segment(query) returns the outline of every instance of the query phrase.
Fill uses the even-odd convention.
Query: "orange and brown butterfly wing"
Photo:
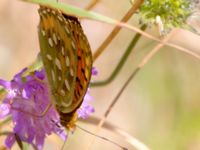
[[[65,16],[66,20],[69,20],[69,24],[71,27],[72,32],[75,39],[75,41],[77,49],[77,54],[76,52],[77,58],[77,63],[76,82],[74,91],[74,95],[72,103],[70,110],[70,113],[67,114],[62,111],[60,111],[61,119],[61,123],[69,122],[72,117],[76,111],[80,106],[82,103],[83,99],[88,87],[91,76],[92,64],[92,55],[91,51],[87,38],[83,32],[82,28],[77,18],[69,16],[64,15],[64,18]],[[73,119],[72,121],[72,127],[73,125]],[[64,109],[64,108],[65,107],[61,108]]]
[[[47,76],[49,84],[49,88],[51,92],[52,96],[52,100],[56,108],[60,115],[62,125],[67,125],[72,119],[76,111],[82,103],[84,96],[87,90],[91,75],[92,63],[92,56],[89,44],[86,37],[83,32],[80,24],[77,18],[65,15],[58,11],[48,8],[40,7],[39,12],[40,16],[39,33],[39,38],[41,51],[41,55],[44,66]]]
[[[82,28],[79,22],[75,17],[72,21],[70,21],[72,27],[72,31],[74,36],[77,48],[77,57],[78,61],[77,68],[76,77],[76,81],[74,93],[73,104],[73,108],[79,107],[80,103],[79,101],[82,101],[87,90],[89,82],[91,77],[92,63],[92,55],[90,47],[87,39],[83,32]],[[69,19],[72,17],[65,16],[65,18]]]

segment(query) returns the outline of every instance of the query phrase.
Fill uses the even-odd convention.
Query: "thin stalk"
[[[101,45],[95,52],[93,56],[93,61],[95,61],[101,54],[111,42],[114,38],[119,32],[121,30],[121,26],[117,25],[116,25],[113,30],[109,35],[104,41]],[[142,4],[144,0],[136,0],[133,6],[132,6],[121,20],[120,22],[127,22],[131,17],[137,10]]]
[[[134,149],[139,150],[150,150],[150,148],[148,147],[138,139],[134,137],[126,131],[116,126],[111,123],[106,121],[103,126],[104,129],[114,133],[115,134],[119,135],[121,138],[123,140],[127,142],[132,146],[133,146]],[[84,123],[93,125],[97,125],[101,119],[102,118],[91,116],[87,119],[87,121],[83,119],[78,120],[82,122]]]
[[[7,124],[7,123],[11,121],[11,117],[9,117],[4,120],[0,122],[0,128],[3,128],[1,127]]]
[[[84,8],[87,10],[91,10],[100,0],[93,0]]]
[[[102,117],[100,121],[97,126],[95,134],[99,134],[98,133],[101,129],[107,118],[113,108],[118,101],[120,97],[124,91],[131,81],[138,73],[144,66],[144,65],[148,63],[151,59],[165,44],[172,36],[175,32],[172,31],[171,34],[169,34],[166,38],[162,40],[162,43],[160,43],[153,48],[142,60],[138,65],[136,68],[129,77],[120,90],[112,101],[110,105],[108,107],[106,111]],[[94,137],[88,147],[88,149],[90,148],[95,141],[95,137]]]
[[[91,83],[91,87],[103,86],[108,84],[115,79],[115,78],[124,65],[128,57],[136,45],[138,41],[141,37],[141,34],[137,33],[133,38],[126,50],[122,57],[117,66],[112,73],[108,78],[102,81],[99,81]],[[144,24],[141,28],[141,30],[145,30],[147,26],[145,25]]]
[[[0,132],[0,136],[6,136],[10,134],[11,133],[13,132],[10,131],[3,131],[5,132]]]

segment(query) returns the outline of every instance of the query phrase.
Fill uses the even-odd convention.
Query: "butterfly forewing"
[[[39,38],[41,51],[41,55],[48,80],[49,84],[49,88],[51,92],[52,96],[52,100],[56,107],[62,118],[69,116],[76,112],[77,108],[81,105],[84,96],[87,90],[91,75],[92,61],[92,56],[89,44],[86,37],[83,32],[80,24],[77,18],[70,16],[64,15],[59,11],[44,7],[40,7],[39,12],[40,16],[39,33]],[[66,124],[68,120],[70,119],[66,119]]]

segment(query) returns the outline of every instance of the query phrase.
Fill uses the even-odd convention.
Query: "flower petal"
[[[44,144],[45,135],[43,133],[39,134],[36,136],[36,145],[37,145],[38,150],[42,150]],[[42,131],[41,131],[42,132]]]
[[[4,103],[0,105],[0,119],[3,119],[4,118],[9,114],[10,110],[10,105],[8,104],[4,104]]]
[[[92,69],[92,75],[97,75],[98,73],[97,69],[94,67]]]
[[[8,149],[12,149],[11,148],[15,142],[16,140],[14,133],[12,133],[8,135],[5,141],[5,145]]]
[[[11,85],[10,82],[9,82],[5,80],[0,79],[0,86],[1,86],[6,89],[10,89]]]
[[[49,134],[55,133],[59,136],[64,140],[67,140],[67,135],[63,128],[59,127],[57,123],[60,123],[59,115],[54,107],[52,107],[45,113],[43,117],[37,117],[44,112],[51,101],[50,97],[51,97],[49,90],[48,83],[44,70],[37,71],[33,74],[26,76],[26,80],[22,80],[22,75],[25,70],[24,69],[19,73],[9,82],[0,79],[0,85],[7,88],[7,95],[3,102],[0,106],[0,119],[11,113],[14,126],[13,133],[15,133],[19,136],[20,140],[36,146],[38,150],[42,150],[46,136],[51,135]],[[94,112],[94,108],[87,103],[87,101],[93,99],[88,95],[89,91],[88,90],[82,105],[78,111],[79,117],[83,118],[87,118],[90,114],[90,113]],[[8,148],[11,148],[13,144],[16,140],[15,135],[10,134],[6,139],[5,143]],[[94,69],[94,74],[98,73]]]

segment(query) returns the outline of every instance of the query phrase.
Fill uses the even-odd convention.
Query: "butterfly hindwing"
[[[65,105],[65,107],[69,107],[72,103],[74,90],[75,90],[75,81],[76,77],[75,74],[77,67],[77,57],[76,53],[75,40],[72,35],[69,24],[64,21],[64,17],[62,17],[62,14],[57,11],[51,10],[52,9],[41,8],[39,11],[41,15],[39,29],[39,36],[41,51],[41,55],[44,65],[44,66],[50,85],[51,92],[53,96],[53,101],[56,105],[61,106]],[[66,102],[63,101],[68,101]]]
[[[88,85],[91,77],[92,61],[92,56],[90,47],[86,37],[78,20],[76,19],[78,18],[71,17],[64,15],[67,20],[70,20],[70,24],[72,28],[73,38],[74,36],[76,44],[77,50],[77,54],[76,52],[77,58],[77,63],[78,61],[77,67],[76,78],[76,82],[75,86],[73,102],[72,104],[71,111],[79,106],[81,103],[87,90]]]

